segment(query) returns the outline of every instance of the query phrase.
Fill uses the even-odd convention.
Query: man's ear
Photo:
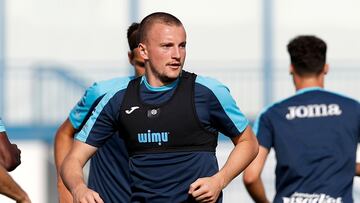
[[[133,62],[134,55],[132,51],[128,51],[128,59],[130,64],[133,65],[134,65]]]
[[[328,73],[329,69],[329,65],[327,64],[325,64],[323,70],[324,75],[326,75]]]
[[[290,63],[289,70],[289,74],[292,75],[295,73],[294,66],[291,64]]]
[[[145,44],[141,43],[139,43],[139,47],[138,45],[140,55],[144,60],[148,60],[149,59],[147,49]]]

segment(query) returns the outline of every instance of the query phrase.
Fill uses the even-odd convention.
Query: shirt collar
[[[305,93],[310,91],[323,90],[323,88],[316,86],[317,87],[312,87],[304,88],[297,90],[296,94],[300,94]]]
[[[142,76],[141,81],[141,83],[144,83],[147,89],[151,90],[152,91],[165,91],[170,90],[177,86],[178,82],[179,82],[179,78],[177,79],[173,82],[167,85],[166,85],[159,87],[154,87],[149,84],[145,76]]]

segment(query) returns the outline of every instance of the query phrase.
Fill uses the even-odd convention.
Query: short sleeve
[[[206,95],[207,103],[209,103],[209,107],[210,119],[211,125],[226,136],[231,137],[237,136],[241,134],[249,124],[248,120],[237,105],[235,101],[231,95],[229,89],[224,85],[218,81],[211,78],[198,76],[196,80],[197,83],[205,87],[207,91],[206,94],[201,95]]]
[[[268,149],[270,149],[273,145],[273,131],[272,126],[268,118],[267,117],[266,111],[262,112],[255,121],[253,126],[253,130],[257,138],[260,145]]]
[[[5,132],[6,130],[1,118],[0,119],[0,132]]]
[[[118,113],[120,109],[122,97],[124,91],[111,91],[105,95],[98,104],[92,114],[78,134],[76,134],[75,139],[86,143],[96,147],[101,147],[107,140],[109,138],[115,133],[117,129],[118,117]]]
[[[86,90],[83,96],[78,103],[74,106],[69,115],[69,119],[71,123],[75,129],[79,129],[84,121],[88,117],[91,112],[90,112],[93,107],[92,107],[97,99],[101,96],[97,83],[94,83],[92,86],[87,89]]]

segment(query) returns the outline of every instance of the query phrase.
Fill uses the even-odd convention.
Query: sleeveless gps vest
[[[165,102],[153,105],[144,103],[140,97],[140,86],[141,78],[133,79],[128,85],[119,114],[120,121],[119,130],[121,135],[123,135],[128,149],[129,155],[148,153],[165,152],[205,151],[209,151],[214,152],[217,145],[218,134],[210,132],[204,129],[198,118],[195,110],[194,97],[194,88],[196,76],[195,74],[183,71],[180,77],[176,88],[172,96]]]

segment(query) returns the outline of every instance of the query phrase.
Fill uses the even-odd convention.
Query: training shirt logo
[[[138,133],[138,142],[141,143],[158,143],[158,145],[162,145],[163,142],[168,142],[168,135],[171,133],[167,132],[151,132],[151,130],[146,131],[148,132],[142,133]]]
[[[141,108],[138,106],[134,106],[132,107],[128,110],[125,110],[126,115],[127,114],[131,114],[134,110]]]
[[[325,194],[320,194],[312,193],[314,194],[305,193],[301,193],[295,192],[295,193],[290,196],[292,197],[283,197],[283,203],[343,203],[343,202],[341,197],[337,197],[335,198]]]
[[[309,105],[293,106],[288,107],[289,112],[285,115],[287,120],[292,120],[296,118],[308,118],[321,117],[334,116],[338,116],[342,114],[342,110],[341,110],[339,105],[337,104],[313,104]]]

